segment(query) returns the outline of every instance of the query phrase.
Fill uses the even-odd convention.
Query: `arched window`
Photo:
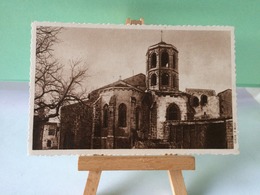
[[[204,106],[208,103],[208,97],[205,95],[201,95],[201,105]]]
[[[123,104],[123,103],[119,105],[118,112],[118,121],[119,127],[126,127],[127,108],[125,104]]]
[[[106,103],[103,107],[103,127],[106,127],[104,128],[108,127],[108,112],[109,114],[108,106]]]
[[[52,144],[51,140],[47,140],[47,147],[50,148]]]
[[[169,61],[169,56],[167,52],[168,51],[163,51],[161,55],[161,66],[164,67],[168,67],[169,63],[168,65]]]
[[[175,69],[176,68],[175,55],[173,55],[172,68]]]
[[[169,74],[167,73],[163,73],[161,79],[162,86],[163,85],[169,85]]]
[[[155,68],[156,66],[157,61],[156,57],[156,53],[153,53],[151,56],[151,68]]]
[[[156,74],[152,74],[151,79],[151,86],[155,86],[157,83],[157,78]]]
[[[181,116],[180,118],[180,110],[178,106],[175,104],[173,103],[169,105],[166,112],[167,112],[166,115],[166,119],[169,120],[180,120]]]
[[[195,107],[199,106],[199,101],[198,97],[194,96],[191,98],[191,104],[194,108]]]

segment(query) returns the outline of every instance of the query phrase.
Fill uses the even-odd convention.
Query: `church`
[[[60,139],[59,149],[155,149],[159,148],[172,149],[221,149],[225,148],[230,149],[234,148],[233,139],[232,104],[232,93],[231,88],[217,94],[214,89],[198,89],[188,88],[184,91],[179,91],[179,68],[178,49],[173,45],[162,41],[154,45],[149,46],[146,53],[146,74],[141,73],[125,79],[120,79],[112,83],[97,89],[89,93],[87,101],[62,107],[61,112]]]

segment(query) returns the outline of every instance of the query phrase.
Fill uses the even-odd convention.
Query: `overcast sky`
[[[187,88],[215,89],[217,93],[226,89],[232,87],[231,70],[231,38],[230,31],[188,30],[174,30],[158,26],[158,29],[144,29],[144,27],[133,29],[129,26],[123,27],[122,26],[118,29],[92,28],[75,28],[65,27],[59,35],[60,42],[55,47],[55,57],[65,64],[70,60],[75,60],[80,59],[86,62],[88,69],[88,77],[85,82],[86,86],[89,91],[118,80],[120,76],[123,79],[139,73],[146,73],[146,54],[148,47],[161,41],[161,31],[163,28],[162,38],[164,42],[174,45],[179,52],[179,76],[180,90],[184,91]]]

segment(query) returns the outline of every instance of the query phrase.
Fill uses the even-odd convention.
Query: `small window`
[[[122,103],[122,104],[119,105],[118,112],[118,121],[119,127],[126,127],[126,121],[127,113],[127,109],[126,105]]]
[[[55,134],[55,129],[49,129],[48,134],[49,135],[50,135],[54,136]]]
[[[167,52],[165,51],[163,51],[161,55],[161,66],[164,67],[168,67],[169,60],[169,56]]]
[[[169,74],[167,73],[163,73],[162,76],[162,81],[161,79],[162,85],[169,85]]]
[[[199,106],[199,99],[195,96],[193,96],[192,99],[191,103],[193,107],[195,107]]]
[[[51,147],[51,140],[47,140],[47,147]]]
[[[201,95],[201,105],[204,106],[208,103],[208,97],[205,95]]]
[[[151,86],[155,86],[157,83],[157,78],[156,74],[152,74],[151,79]]]
[[[151,57],[151,68],[155,68],[157,63],[156,54],[157,53],[153,53]]]
[[[166,112],[167,112],[166,115],[166,119],[169,120],[180,120],[180,112],[179,107],[175,104],[173,103],[169,105]]]
[[[103,107],[103,127],[106,127],[104,128],[108,127],[108,115],[109,109],[108,111],[108,106],[106,103]]]

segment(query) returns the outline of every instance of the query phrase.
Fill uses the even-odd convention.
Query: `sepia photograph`
[[[218,26],[183,26],[127,25],[73,24],[36,22],[32,24],[31,59],[30,100],[30,112],[29,153],[33,155],[50,155],[73,154],[92,155],[96,154],[121,155],[153,155],[176,154],[238,154],[236,105],[234,28]]]

